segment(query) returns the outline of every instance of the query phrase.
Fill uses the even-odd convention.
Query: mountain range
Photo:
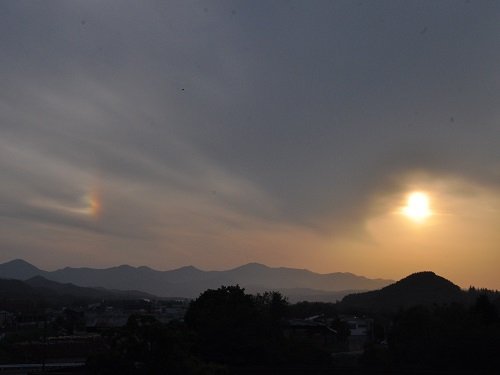
[[[308,270],[281,267],[275,268],[256,263],[250,263],[233,269],[222,271],[204,271],[191,266],[165,271],[158,271],[145,266],[137,267],[126,265],[102,269],[88,268],[74,268],[68,267],[52,271],[42,270],[23,260],[17,259],[0,265],[0,278],[8,279],[27,280],[39,275],[45,279],[61,283],[69,283],[82,287],[98,287],[116,290],[135,290],[163,297],[175,297],[194,298],[207,289],[214,289],[224,285],[233,285],[238,284],[253,293],[275,290],[280,291],[289,298],[291,302],[299,300],[318,300],[335,302],[351,292],[379,289],[393,283],[393,280],[379,279],[371,279],[349,273],[339,273],[319,274]]]

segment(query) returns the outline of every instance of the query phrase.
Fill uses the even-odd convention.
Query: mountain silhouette
[[[21,259],[17,259],[1,264],[0,265],[0,277],[7,279],[14,279],[25,280],[38,275],[42,275],[46,272],[41,270],[29,263]]]
[[[207,289],[213,289],[218,288],[222,285],[233,285],[238,284],[254,293],[270,290],[283,291],[293,301],[297,295],[306,300],[309,293],[316,300],[323,294],[327,300],[339,299],[346,294],[353,291],[363,291],[377,289],[390,284],[393,280],[375,279],[370,279],[350,273],[339,273],[320,274],[304,269],[298,269],[281,267],[275,268],[257,263],[251,263],[232,269],[224,271],[205,271],[189,266],[167,271],[158,271],[145,266],[135,267],[124,265],[104,269],[84,268],[74,268],[68,267],[48,272],[37,268],[24,261],[13,261],[0,265],[0,276],[25,280],[39,274],[47,279],[61,283],[71,283],[78,286],[93,287],[102,287],[114,290],[137,290],[163,297],[181,297],[194,298]]]
[[[439,304],[455,302],[462,302],[465,297],[465,293],[456,285],[450,281],[429,271],[415,273],[404,278],[397,282],[378,290],[362,293],[351,294],[346,296],[342,299],[341,303],[344,308],[354,308],[375,311],[391,311],[416,305],[424,305]]]
[[[43,300],[52,304],[61,304],[84,300],[121,299],[128,299],[157,298],[154,296],[146,293],[135,291],[120,291],[108,290],[101,288],[95,288],[81,287],[68,283],[64,284],[49,280],[39,275],[24,281],[12,279],[0,279],[0,300],[4,305],[14,301],[23,301]]]
[[[26,283],[22,281],[13,279],[0,279],[0,300],[3,306],[6,301],[23,299],[36,298],[40,296],[39,292],[35,289],[31,287]]]
[[[103,288],[94,288],[77,286],[71,283],[59,283],[45,278],[41,276],[35,276],[25,281],[26,284],[38,290],[44,289],[43,290],[60,295],[66,295],[86,298],[109,299],[127,299],[131,298],[136,299],[149,298],[147,299],[157,298],[156,296],[143,292],[132,290],[110,290]]]

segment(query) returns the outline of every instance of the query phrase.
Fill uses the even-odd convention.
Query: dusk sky
[[[226,269],[250,262],[309,269],[321,273],[343,271],[373,277],[398,279],[416,271],[431,270],[466,288],[470,285],[500,289],[500,1],[72,1],[15,1],[0,1],[0,263],[19,257],[45,269],[73,266],[107,267],[121,264],[146,265],[156,269],[171,269],[191,264],[202,269]]]

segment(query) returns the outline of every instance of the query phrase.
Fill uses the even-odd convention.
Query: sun
[[[408,195],[406,206],[402,208],[402,213],[411,219],[417,222],[421,222],[428,218],[432,213],[430,206],[429,198],[427,194],[422,192],[413,192]]]

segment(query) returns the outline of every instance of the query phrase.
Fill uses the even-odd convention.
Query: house
[[[347,324],[350,332],[348,339],[348,343],[349,351],[358,351],[363,350],[366,343],[372,340],[373,332],[373,319],[364,317],[350,316],[352,317],[342,317],[341,320]]]
[[[334,345],[337,341],[337,332],[328,325],[327,321],[320,315],[302,319],[290,319],[285,322],[283,327],[285,336],[293,340],[299,340],[323,346],[329,346]]]

